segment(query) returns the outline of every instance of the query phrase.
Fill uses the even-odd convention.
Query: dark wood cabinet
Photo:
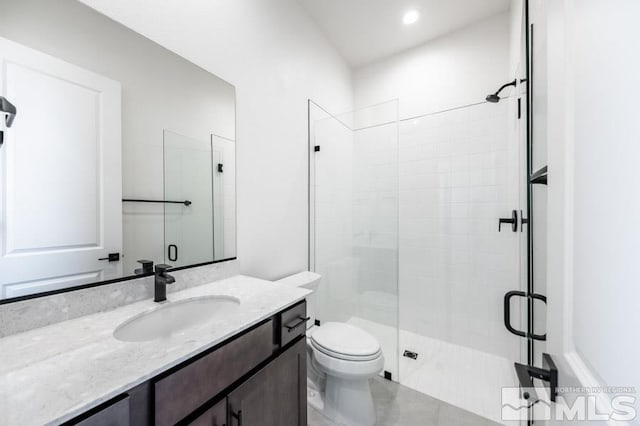
[[[89,426],[168,426],[172,425],[215,426],[307,426],[306,393],[306,305],[304,301],[282,311],[241,333],[148,381],[74,419],[66,424]]]
[[[306,328],[308,319],[306,316],[306,303],[301,303],[290,308],[282,312],[280,316],[280,345],[283,347],[300,336],[306,334]]]
[[[73,424],[80,426],[130,426],[130,401],[129,396],[125,394],[118,397],[100,406],[78,419]]]
[[[192,421],[188,422],[189,426],[227,426],[227,402],[226,398],[216,404],[212,407],[206,410],[203,414],[199,415]]]
[[[273,335],[273,323],[271,319],[229,342],[214,351],[203,356],[156,381],[154,386],[155,412],[155,426],[171,426],[187,416],[224,390],[236,381],[274,354]]]
[[[306,425],[306,344],[303,338],[228,395],[229,426],[293,426]]]

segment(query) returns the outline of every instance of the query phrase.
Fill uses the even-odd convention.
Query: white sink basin
[[[153,340],[169,336],[194,326],[201,325],[213,320],[223,318],[232,314],[240,307],[240,301],[236,298],[229,296],[208,296],[173,302],[135,316],[121,324],[114,330],[113,334],[116,339],[128,342],[140,342]]]

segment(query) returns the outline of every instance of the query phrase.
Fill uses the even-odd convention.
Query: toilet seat
[[[318,343],[312,339],[310,339],[310,343],[314,349],[330,357],[341,360],[359,362],[373,360],[380,356],[381,350],[378,351],[370,355],[354,355],[337,352],[323,346]]]
[[[322,372],[326,373],[328,381],[330,377],[335,377],[348,380],[368,379],[376,376],[384,368],[384,357],[381,353],[376,359],[358,361],[354,361],[339,359],[328,355],[314,348],[314,361]]]
[[[359,328],[346,323],[332,322],[328,322],[319,327],[314,329],[310,336],[310,340],[314,348],[329,356],[339,359],[351,361],[364,361],[376,359],[381,355],[381,348],[379,342],[371,335],[365,331]]]

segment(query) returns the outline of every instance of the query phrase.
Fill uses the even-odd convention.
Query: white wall
[[[549,234],[555,237],[549,241],[547,286],[549,299],[549,350],[558,360],[561,383],[586,386],[607,385],[640,387],[638,328],[640,322],[638,274],[638,259],[640,255],[640,223],[634,219],[640,216],[640,204],[637,194],[640,171],[637,160],[640,156],[640,125],[637,119],[639,88],[633,81],[640,73],[637,45],[640,31],[636,21],[640,13],[640,3],[634,0],[619,0],[614,8],[605,0],[566,0],[546,3],[548,32],[547,55],[548,112],[549,202],[548,216]]]
[[[459,31],[449,34],[420,46],[375,63],[354,70],[354,103],[359,108],[397,98],[400,98],[400,119],[467,104],[483,101],[487,95],[512,78],[509,72],[510,32],[509,13],[504,13]]]
[[[243,273],[269,279],[276,278],[307,268],[307,98],[313,98],[332,111],[345,111],[351,108],[351,71],[295,0],[192,0],[186,8],[183,1],[82,0],[87,4],[181,55],[230,82],[236,86],[237,107],[238,215],[238,255]]]
[[[512,76],[518,75],[520,77],[524,77],[525,71],[525,64],[521,62],[524,60],[525,34],[523,31],[524,8],[524,0],[511,0],[511,3],[509,13],[509,41],[510,45],[509,62],[509,75]]]

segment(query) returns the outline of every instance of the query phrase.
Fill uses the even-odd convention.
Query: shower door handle
[[[523,291],[510,291],[505,294],[504,299],[504,310],[503,308],[504,316],[504,324],[508,331],[518,336],[523,337],[527,336],[525,332],[516,329],[512,326],[510,321],[511,317],[511,311],[510,307],[511,303],[511,299],[516,296],[521,297],[526,297],[526,293]]]
[[[170,244],[169,246],[168,244],[167,256],[170,261],[174,261],[174,262],[178,260],[178,246],[174,244]]]
[[[518,224],[518,214],[516,210],[512,210],[512,214],[511,218],[499,218],[499,225],[498,230],[500,233],[502,224],[511,224],[512,232],[517,232]]]
[[[518,336],[523,337],[527,337],[527,333],[516,329],[512,326],[510,321],[511,317],[511,299],[516,296],[521,297],[527,297],[527,293],[523,291],[510,291],[505,294],[504,299],[504,324],[508,331]],[[546,304],[547,301],[546,296],[540,294],[532,293],[529,298],[540,300]],[[534,333],[529,336],[533,339],[540,341],[546,341],[546,333],[542,335],[536,334]]]

